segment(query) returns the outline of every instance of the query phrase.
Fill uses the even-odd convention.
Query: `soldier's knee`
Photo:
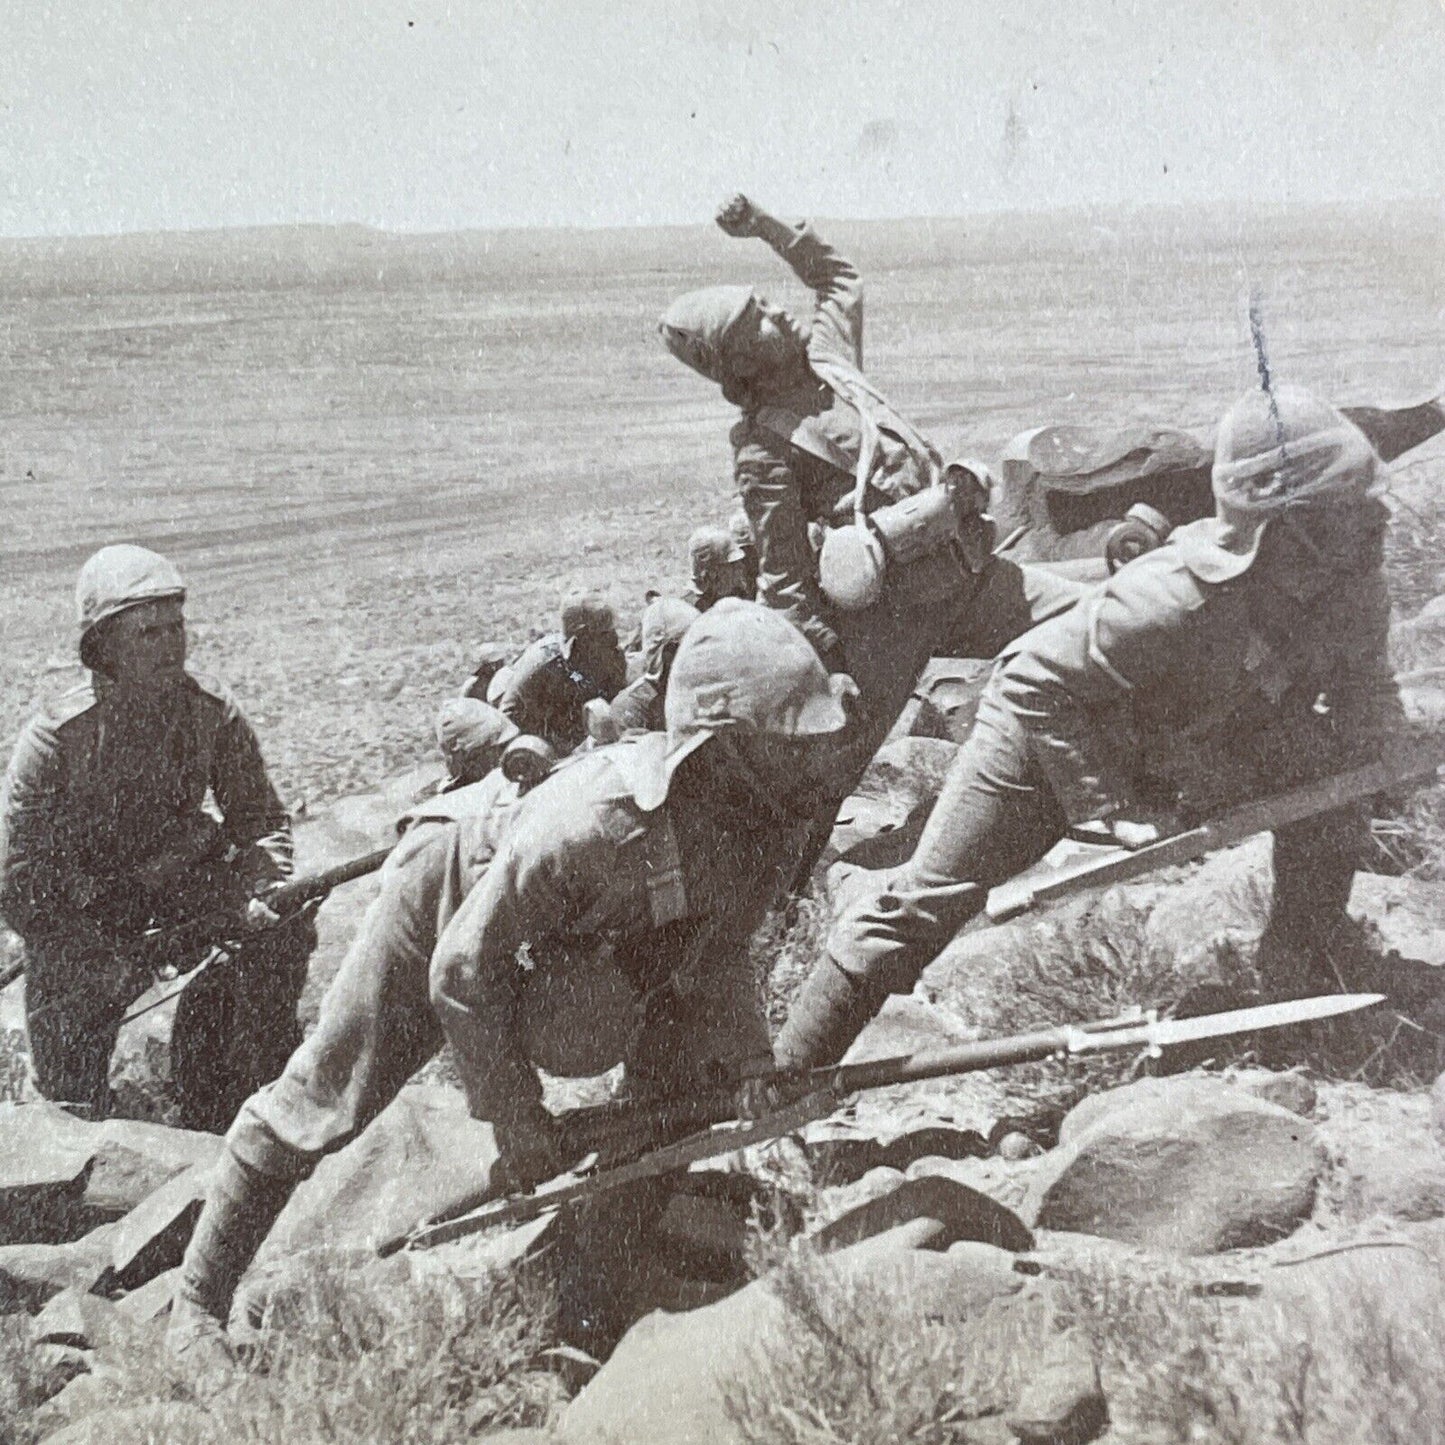
[[[305,1149],[285,1138],[268,1117],[269,1096],[278,1086],[273,1083],[262,1088],[242,1105],[226,1133],[226,1149],[242,1164],[267,1177],[297,1183],[309,1177],[326,1150],[314,1151]]]

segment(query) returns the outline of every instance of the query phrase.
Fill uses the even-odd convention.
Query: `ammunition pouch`
[[[951,551],[964,573],[977,573],[987,564],[992,551],[993,529],[983,510],[987,502],[986,471],[977,463],[950,463],[938,483],[890,505],[856,516],[853,524],[826,531],[819,557],[820,588],[828,602],[843,611],[859,611],[876,603],[882,595],[887,573],[944,550]]]
[[[1173,529],[1169,518],[1159,510],[1144,503],[1135,503],[1128,508],[1123,519],[1109,531],[1105,545],[1105,559],[1111,576],[1127,563],[1158,548],[1167,540]]]
[[[542,782],[558,764],[558,758],[551,746],[544,739],[528,734],[523,734],[512,740],[503,751],[499,765],[505,777],[518,785],[523,792]]]

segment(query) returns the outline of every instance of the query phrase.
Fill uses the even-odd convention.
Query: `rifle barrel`
[[[391,846],[373,851],[316,873],[289,880],[273,890],[270,896],[271,902],[284,907],[297,906],[318,897],[324,897],[337,887],[378,871],[393,851]]]

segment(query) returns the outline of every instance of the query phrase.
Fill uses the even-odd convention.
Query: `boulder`
[[[110,1243],[110,1262],[114,1287],[130,1291],[179,1264],[203,1206],[211,1166],[195,1166],[176,1176],[150,1195],[114,1225]]]
[[[149,1325],[120,1310],[116,1304],[78,1288],[70,1288],[55,1296],[31,1323],[31,1342],[36,1345],[54,1344],[85,1350],[98,1350],[137,1345],[148,1347],[156,1342],[158,1335]]]
[[[77,1238],[99,1223],[121,1217],[169,1179],[198,1163],[209,1163],[220,1149],[220,1140],[214,1136],[116,1117],[98,1122],[84,1121],[46,1100],[22,1104],[0,1104],[0,1239],[59,1243]]]
[[[1123,1096],[1089,1128],[1071,1132],[1071,1141],[1036,1163],[1023,1218],[1036,1228],[1087,1233],[1189,1256],[1265,1244],[1290,1234],[1311,1212],[1325,1158],[1314,1128],[1295,1115],[1225,1084],[1199,1078],[1144,1080],[1114,1093]]]
[[[198,1405],[177,1401],[158,1401],[106,1409],[87,1415],[46,1436],[47,1445],[115,1445],[209,1445],[222,1439],[222,1429],[215,1415]]]
[[[1413,1334],[1424,1359],[1438,1353],[1439,1339],[1434,1335],[1445,1308],[1445,1275],[1440,1254],[1404,1235],[1378,1239],[1347,1239],[1308,1253],[1296,1261],[1278,1260],[1265,1279],[1260,1305],[1280,1312],[1303,1325],[1313,1324],[1326,1331],[1338,1326],[1341,1307],[1347,1302],[1352,1322],[1367,1324],[1375,1320]],[[1411,1347],[1408,1339],[1400,1341],[1403,1348]]]
[[[1435,1081],[1430,1092],[1430,1121],[1432,1134],[1438,1143],[1445,1146],[1445,1073],[1442,1073]]]
[[[727,1410],[727,1395],[732,1384],[762,1370],[802,1326],[768,1279],[759,1280],[715,1304],[679,1316],[652,1314],[631,1328],[607,1363],[565,1410],[558,1433],[565,1445],[585,1445],[614,1440],[720,1445],[746,1438]],[[984,1244],[959,1244],[942,1253],[899,1247],[883,1237],[847,1248],[816,1263],[815,1297],[825,1317],[866,1293],[889,1301],[902,1317],[935,1319],[945,1323],[968,1318],[1020,1289],[1024,1278],[1013,1271],[1013,1256]]]
[[[1350,913],[1370,922],[1379,932],[1383,946],[1397,951],[1405,957],[1439,965],[1445,963],[1445,882],[1416,879],[1408,876],[1394,877],[1361,871],[1355,875],[1349,902]]]
[[[261,1250],[263,1260],[315,1247],[369,1249],[382,1239],[407,1228],[469,1192],[485,1188],[497,1156],[491,1128],[470,1118],[463,1096],[455,1089],[431,1085],[408,1085],[353,1144],[323,1160],[310,1179],[299,1186]]]
[[[117,1308],[130,1317],[148,1323],[162,1320],[169,1312],[175,1293],[180,1281],[180,1269],[176,1267],[159,1274],[140,1287],[127,1293],[116,1300]]]
[[[1222,1074],[1199,1072],[1159,1078],[1144,1078],[1128,1085],[1085,1096],[1065,1117],[1059,1129],[1059,1144],[1069,1144],[1117,1111],[1135,1106],[1144,1100],[1183,1100],[1195,1089],[1206,1106],[1220,1097],[1220,1088],[1241,1090],[1245,1094],[1304,1117],[1314,1111],[1317,1091],[1299,1069],[1278,1072],[1262,1069],[1230,1070]]]
[[[110,1236],[116,1226],[104,1225],[77,1241],[65,1244],[19,1244],[0,1247],[0,1314],[37,1312],[52,1298],[66,1289],[75,1288],[88,1291],[105,1275],[110,1263]]]
[[[1445,1217],[1445,1153],[1433,1146],[1410,1148],[1384,1146],[1366,1150],[1355,1149],[1338,1167],[1343,1177],[1343,1207],[1346,1217],[1356,1221],[1381,1216],[1404,1222],[1423,1222]]]
[[[824,1252],[852,1245],[913,1220],[925,1219],[936,1223],[937,1230],[927,1247],[942,1250],[964,1239],[1016,1252],[1032,1249],[1034,1237],[1014,1213],[982,1193],[956,1181],[936,1176],[928,1176],[901,1182],[891,1192],[850,1209],[809,1237],[814,1246]]]

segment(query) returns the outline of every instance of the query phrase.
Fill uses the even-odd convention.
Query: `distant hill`
[[[85,237],[0,239],[0,285],[11,296],[309,287],[319,289],[464,280],[510,282],[571,271],[669,271],[694,266],[709,254],[732,273],[757,269],[750,249],[731,245],[711,226],[693,227],[477,230],[432,234],[387,232],[360,225],[302,225]],[[991,254],[1005,261],[1023,245],[1035,251],[1109,249],[1124,232],[1166,246],[1216,237],[1223,243],[1246,235],[1283,245],[1319,234],[1357,230],[1363,239],[1385,229],[1439,233],[1442,207],[1413,203],[1389,209],[1334,207],[1092,209],[996,213],[976,217],[862,222],[826,221],[826,229],[860,260],[899,269]]]

